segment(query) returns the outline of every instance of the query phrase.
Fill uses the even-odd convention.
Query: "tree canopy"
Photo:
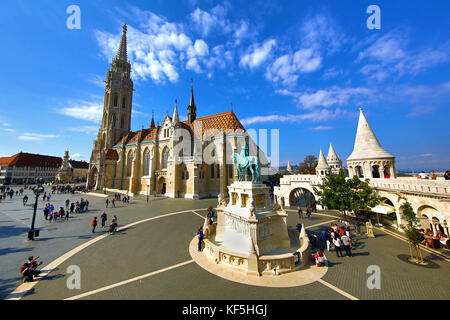
[[[310,155],[306,156],[304,161],[298,165],[300,167],[298,171],[299,174],[316,174],[315,169],[318,163],[317,157],[313,155]]]
[[[350,210],[354,212],[360,211],[368,211],[380,203],[379,199],[370,186],[368,180],[364,181],[361,180],[356,176],[351,179],[346,179],[342,168],[337,175],[327,175],[323,180],[322,184],[317,187],[319,188],[313,187],[318,199],[317,201],[320,205],[325,206],[331,209],[337,209],[345,214]]]

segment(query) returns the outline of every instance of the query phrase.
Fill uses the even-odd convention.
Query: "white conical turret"
[[[288,161],[286,169],[286,171],[291,172],[292,172],[292,169],[289,161]]]
[[[338,173],[339,171],[342,167],[342,162],[341,160],[335,151],[331,143],[330,144],[330,145],[327,157],[326,159],[329,166],[330,166],[333,173]]]
[[[395,161],[395,157],[383,149],[371,128],[361,108],[353,151],[347,160],[347,165],[350,177],[356,176],[367,179],[368,178],[396,178]]]
[[[318,164],[316,168],[316,170],[319,169],[330,169],[330,167],[325,158],[323,153],[322,149],[320,149],[319,160],[318,159]]]
[[[354,148],[352,153],[347,160],[363,159],[386,158],[393,158],[393,156],[382,148],[378,140],[372,130],[368,122],[363,113],[362,108],[360,108],[360,113],[357,131],[355,141]]]
[[[316,174],[319,176],[325,176],[330,173],[331,169],[324,156],[323,153],[322,149],[320,149],[318,164],[315,169],[316,169]]]

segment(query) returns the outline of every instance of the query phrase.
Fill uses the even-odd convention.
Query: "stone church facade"
[[[222,193],[227,195],[227,186],[237,179],[237,170],[232,161],[232,154],[240,151],[245,141],[249,141],[251,154],[259,154],[264,166],[268,162],[261,151],[249,137],[242,124],[233,112],[229,111],[197,118],[197,107],[194,100],[193,82],[191,82],[190,102],[187,107],[188,119],[180,122],[178,111],[178,106],[176,100],[172,117],[167,114],[161,124],[156,125],[153,116],[150,126],[138,131],[130,131],[133,88],[133,82],[130,76],[131,66],[127,59],[126,25],[125,24],[117,56],[113,60],[110,69],[107,73],[102,122],[94,144],[90,161],[87,187],[91,189],[108,189],[135,194],[163,195],[173,198],[188,198],[195,199],[216,196]]]

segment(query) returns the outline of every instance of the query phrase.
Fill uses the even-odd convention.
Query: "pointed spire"
[[[379,142],[371,128],[361,108],[360,109],[360,113],[356,136],[355,141],[354,148],[352,153],[347,160],[361,159],[380,158],[393,158],[393,156],[382,148]]]
[[[333,161],[337,161],[340,160],[333,147],[331,143],[330,144],[330,145],[327,157],[327,162]]]
[[[154,116],[154,112],[152,109],[152,118],[150,126],[150,130],[151,129],[155,128]]]
[[[319,169],[330,169],[330,167],[327,162],[324,156],[322,149],[320,149],[319,159],[318,162],[318,166],[317,164],[316,170]]]
[[[175,101],[175,107],[172,119],[172,123],[174,123],[174,124],[179,122],[179,117],[177,107],[177,98]]]
[[[196,118],[196,107],[194,99],[193,86],[193,80],[191,77],[191,91],[190,102],[187,109],[188,109],[188,123],[193,123],[193,122]]]
[[[116,59],[126,62],[128,61],[127,58],[127,37],[126,39],[127,26],[125,23],[123,26],[123,31],[119,47],[118,53],[116,57]]]
[[[290,161],[288,161],[286,169],[288,172],[292,172],[292,167],[291,169]]]

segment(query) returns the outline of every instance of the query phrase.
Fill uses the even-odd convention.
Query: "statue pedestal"
[[[288,231],[286,212],[278,206],[271,205],[269,199],[269,188],[263,184],[248,182],[236,182],[228,187],[230,201],[226,206],[223,202],[217,209],[217,224],[212,230],[216,231],[211,233],[205,241],[205,251],[208,258],[218,264],[224,264],[235,270],[242,271],[249,275],[273,274],[274,268],[284,273],[298,268],[300,264],[295,262],[294,256],[300,247],[300,240],[293,230]]]

